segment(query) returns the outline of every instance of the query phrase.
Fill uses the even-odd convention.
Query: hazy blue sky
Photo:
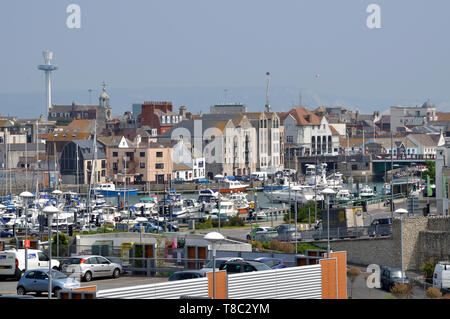
[[[54,63],[60,68],[54,75],[54,91],[99,89],[101,82],[106,81],[111,89],[166,87],[224,87],[264,87],[266,82],[265,71],[272,72],[272,86],[300,88],[338,97],[350,96],[366,99],[414,100],[421,103],[428,98],[438,101],[441,107],[448,107],[450,100],[450,0],[391,0],[387,1],[339,0],[225,0],[129,0],[125,1],[97,0],[1,0],[0,5],[0,30],[1,40],[0,61],[0,95],[43,91],[44,75],[35,67],[43,62],[42,51],[47,48],[54,51]],[[81,29],[68,29],[66,8],[71,2],[81,6]],[[381,29],[368,29],[366,8],[371,2],[381,6]]]

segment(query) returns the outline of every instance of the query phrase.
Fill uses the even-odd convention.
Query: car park
[[[404,283],[408,284],[409,280],[405,273],[400,270],[402,269],[385,266],[381,266],[383,267],[380,267],[380,273],[381,271],[380,280],[381,288],[390,291],[395,284],[400,283]]]
[[[206,276],[206,274],[204,271],[198,270],[188,270],[186,271],[182,271],[176,272],[171,276],[169,277],[168,281],[173,281],[191,279],[202,278]]]
[[[0,277],[6,278],[10,277],[14,277],[18,280],[21,278],[22,274],[25,270],[25,249],[8,249],[10,250],[0,251]],[[49,257],[40,250],[32,249],[28,249],[27,267],[28,269],[45,268],[49,268]],[[51,260],[51,265],[53,269],[59,269],[60,265],[60,262],[54,259]]]
[[[122,273],[122,265],[112,262],[106,258],[102,256],[96,255],[81,255],[79,256],[73,256],[66,261],[62,266],[62,272],[69,276],[74,276],[79,278],[87,282],[91,281],[93,278],[106,277],[110,276],[113,278],[119,278]]]
[[[265,257],[262,257],[254,259],[255,261],[260,262],[265,264],[272,269],[278,269],[285,268],[287,267],[283,260],[279,258]]]
[[[33,269],[26,271],[19,281],[17,285],[17,295],[24,295],[30,292],[35,292],[39,295],[43,292],[48,292],[49,278],[49,268],[41,268],[37,269]],[[63,290],[69,290],[80,287],[80,282],[74,279],[67,276],[59,271],[51,269],[51,273],[52,281],[52,286],[51,291],[57,296],[58,291]]]
[[[219,258],[215,258],[215,271],[219,271],[221,265],[228,261],[234,261],[243,260],[243,258],[237,257],[217,257]],[[200,270],[206,273],[208,272],[212,272],[213,270],[213,260],[211,260]]]
[[[228,261],[224,263],[220,266],[219,270],[226,270],[227,273],[242,273],[247,272],[260,271],[271,270],[271,268],[265,264],[261,262],[244,260],[236,260],[234,261]]]

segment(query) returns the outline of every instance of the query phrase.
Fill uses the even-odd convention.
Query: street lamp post
[[[53,213],[54,214],[55,214],[59,213],[59,209],[53,206],[46,206],[43,210],[44,213],[48,215],[48,220],[49,236],[48,240],[49,250],[49,269],[48,278],[49,276],[48,285],[48,299],[52,299],[52,277],[51,272],[52,268],[51,264],[52,252],[52,244],[51,246],[52,238],[52,225],[51,227]]]
[[[330,255],[330,240],[329,227],[330,223],[329,214],[329,199],[331,195],[335,194],[335,192],[333,189],[329,188],[325,188],[321,193],[327,198],[327,257],[331,256]]]
[[[56,237],[56,241],[57,249],[56,247],[57,253],[57,260],[59,257],[59,211],[57,214],[57,225],[56,232],[57,232]],[[62,194],[62,191],[58,190],[54,190],[52,193],[57,199],[56,203],[58,206],[59,201],[58,199],[58,195]]]
[[[28,226],[27,209],[28,203],[26,202],[28,198],[33,198],[34,196],[33,194],[27,191],[25,191],[19,194],[22,199],[24,203],[25,224],[25,240],[28,240]],[[25,271],[28,270],[28,248],[29,247],[25,246]]]
[[[404,283],[404,274],[403,276],[404,270],[403,251],[403,221],[403,215],[408,213],[409,212],[405,209],[402,208],[398,209],[394,212],[400,215],[400,241],[401,267],[402,283]]]
[[[215,270],[216,266],[215,264],[216,248],[216,244],[222,240],[226,239],[223,235],[217,232],[210,232],[204,236],[204,239],[211,243],[212,244],[213,256],[213,262],[212,266],[213,270],[213,299],[216,299],[215,276]]]

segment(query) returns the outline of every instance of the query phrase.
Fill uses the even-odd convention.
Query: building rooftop
[[[292,115],[297,122],[297,125],[320,125],[321,121],[322,118],[316,115],[316,114],[309,110],[303,107],[296,107],[287,112],[281,113],[279,113],[279,116],[283,122],[285,120],[287,116]]]

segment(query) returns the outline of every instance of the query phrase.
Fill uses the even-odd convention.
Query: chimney
[[[179,111],[179,115],[183,117],[184,120],[186,117],[186,107],[184,106],[180,106]]]

